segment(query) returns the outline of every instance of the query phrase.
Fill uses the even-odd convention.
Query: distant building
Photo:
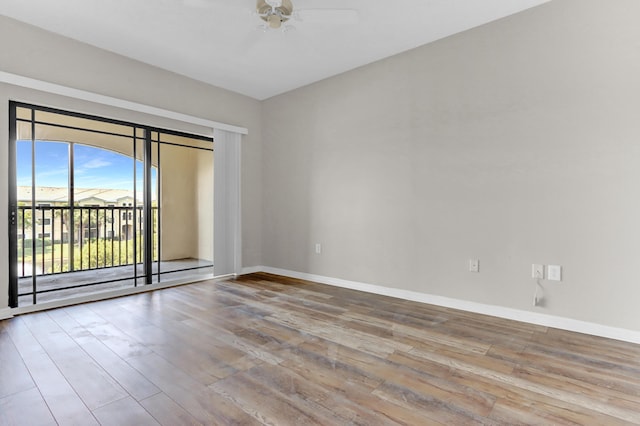
[[[117,189],[83,189],[75,189],[74,196],[75,221],[74,226],[75,242],[85,239],[101,238],[116,239],[132,239],[136,226],[139,231],[143,229],[143,201],[140,192],[134,205],[133,191]],[[18,239],[32,239],[34,226],[36,239],[48,239],[55,241],[68,242],[71,223],[69,197],[69,190],[65,187],[36,187],[34,195],[31,186],[17,186],[17,199],[19,207],[18,216],[19,221],[18,234]],[[35,194],[35,202],[34,217],[31,221],[31,209],[26,207],[31,207]]]

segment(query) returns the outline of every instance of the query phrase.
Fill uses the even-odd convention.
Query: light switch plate
[[[477,259],[470,259],[469,262],[469,271],[472,272],[479,272],[479,260]]]
[[[551,281],[562,281],[562,267],[559,265],[548,265],[547,268],[547,279]]]

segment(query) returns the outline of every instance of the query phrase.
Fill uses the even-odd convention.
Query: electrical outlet
[[[551,281],[562,281],[562,267],[559,265],[548,265],[547,270],[547,279]]]
[[[545,278],[544,271],[544,265],[540,264],[532,264],[532,278],[535,279],[543,279]]]
[[[315,253],[317,254],[321,254],[322,252],[322,247],[320,243],[316,243],[315,246]]]
[[[477,259],[470,259],[469,262],[469,271],[472,272],[479,272],[479,260]]]

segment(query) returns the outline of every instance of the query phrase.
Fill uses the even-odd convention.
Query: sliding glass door
[[[11,306],[23,306],[125,287],[144,285],[175,279],[186,280],[207,277],[213,273],[213,139],[114,120],[13,102],[10,106],[10,299]]]

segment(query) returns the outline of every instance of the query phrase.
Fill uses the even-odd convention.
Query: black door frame
[[[145,285],[152,284],[154,275],[161,276],[160,261],[154,274],[153,269],[153,236],[151,231],[153,225],[151,184],[152,172],[152,145],[156,142],[158,161],[160,156],[159,148],[161,143],[166,144],[213,151],[213,149],[195,147],[173,143],[161,142],[152,138],[152,134],[166,134],[189,138],[213,143],[213,138],[119,120],[15,101],[9,101],[9,177],[8,181],[9,205],[9,306],[13,308],[18,307],[19,298],[18,277],[18,245],[17,230],[18,222],[17,177],[17,108],[27,108],[32,110],[32,143],[35,142],[35,111],[41,111],[132,127],[133,135],[124,135],[91,129],[60,125],[56,126],[72,129],[132,138],[134,150],[134,195],[135,193],[137,158],[136,152],[137,142],[142,140],[144,144],[143,155],[143,204],[142,209],[145,230],[142,243],[144,248],[143,266],[144,274],[138,275],[137,256],[134,251],[134,276],[121,279],[134,279],[134,286],[138,286],[138,278],[144,278]],[[158,256],[159,260],[161,247],[160,212],[159,214],[161,191],[158,187],[158,235]],[[70,209],[73,209],[73,152],[71,149],[69,177],[72,194]],[[34,269],[32,273],[33,287],[33,305],[37,303],[36,295],[42,292],[36,291],[36,274]],[[63,289],[69,289],[109,283],[114,280],[66,287]],[[138,136],[138,130],[142,130],[145,136]],[[36,239],[32,238],[32,250]],[[137,245],[134,234],[134,249]],[[32,156],[32,165],[36,161]],[[160,168],[158,163],[158,179]],[[36,174],[34,169],[31,174]],[[133,212],[138,212],[136,207]],[[198,268],[187,268],[187,270]],[[51,125],[51,123],[41,123]]]
[[[17,198],[16,153],[16,139],[17,135],[16,122],[16,107],[10,102],[9,109],[9,145],[8,149],[9,175],[8,183],[9,203],[9,219],[8,223],[9,241],[9,266],[8,270],[9,276],[9,307],[18,307],[18,287],[17,283],[18,277],[17,250]]]

